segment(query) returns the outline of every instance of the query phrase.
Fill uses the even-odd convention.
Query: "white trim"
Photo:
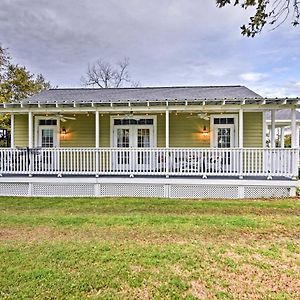
[[[283,148],[285,147],[285,127],[281,127],[280,130],[281,130],[280,135],[280,147]]]
[[[14,131],[15,127],[14,114],[11,114],[11,131],[10,135],[11,139],[11,146],[9,147],[14,148],[15,146],[15,129]]]
[[[266,112],[262,112],[262,144],[263,148],[265,148],[267,143],[266,144],[267,136],[267,131],[266,116]]]
[[[100,121],[99,116],[99,111],[96,111],[95,114],[95,147],[98,148],[99,148],[100,144],[99,143],[99,136],[100,132],[99,121]]]
[[[271,112],[271,148],[275,148],[276,145],[275,144],[276,133],[275,130],[276,130],[275,121],[276,118],[275,113],[277,111],[273,110]]]
[[[296,148],[298,143],[297,144],[297,139],[299,139],[299,134],[297,132],[296,115],[296,110],[297,109],[293,108],[291,110],[291,146],[292,148]]]
[[[33,114],[31,110],[28,114],[28,146],[29,148],[33,148]]]
[[[210,133],[211,131],[210,138],[210,147],[213,148],[214,148],[214,134],[215,130],[214,118],[234,118],[234,148],[238,147],[238,126],[237,122],[238,118],[238,114],[228,114],[224,113],[226,114],[211,114],[210,117]]]
[[[134,115],[134,118],[147,119],[153,119],[153,125],[140,125],[141,127],[144,126],[151,126],[153,129],[153,147],[156,147],[157,145],[157,116],[155,115]],[[110,118],[110,147],[114,147],[114,130],[116,126],[128,126],[126,125],[114,125],[114,119],[121,119],[125,117],[121,115],[111,115]]]
[[[169,131],[170,133],[169,128],[170,123],[169,120],[169,110],[166,110],[165,115],[165,147],[168,148],[169,148],[169,140],[170,142]]]
[[[35,132],[34,146],[37,147],[39,146],[39,121],[42,120],[49,120],[47,119],[55,120],[53,119],[57,120],[56,130],[57,140],[57,146],[55,147],[60,147],[60,121],[59,117],[51,116],[35,116],[34,125],[34,134]],[[56,126],[54,125],[48,125],[51,126]]]
[[[63,108],[59,107],[50,107],[49,105],[33,107],[33,103],[29,106],[31,107],[21,106],[21,104],[19,108],[15,107],[18,104],[14,103],[14,107],[7,105],[6,108],[2,108],[0,103],[0,112],[7,113],[11,112],[20,113],[27,113],[31,111],[37,114],[39,113],[42,114],[46,111],[49,113],[61,113],[62,111],[66,113],[93,112],[97,110],[102,113],[106,112],[115,113],[128,113],[133,111],[141,113],[156,112],[165,112],[167,105],[157,105],[157,101],[154,106],[141,106],[128,106],[128,103],[124,104],[124,106],[115,106],[91,107],[75,107],[71,103],[69,107],[65,105]],[[171,101],[168,104],[168,109],[171,111],[181,111],[190,112],[199,111],[199,107],[203,102],[203,100],[199,100],[199,104],[195,104],[196,101],[188,105],[177,103],[179,102],[174,102],[174,106]],[[226,104],[225,106],[213,104],[206,104],[204,109],[208,112],[213,111],[218,112],[222,109],[226,109],[226,111],[234,111],[238,112],[242,104],[238,103],[239,104]],[[268,111],[272,109],[278,109],[278,105],[276,101],[276,103],[262,105],[260,104],[247,104],[243,105],[244,110],[251,111]],[[300,100],[294,99],[296,104],[291,104],[281,105],[280,109],[297,107],[298,109],[300,106]],[[210,102],[207,99],[206,102]],[[278,101],[280,99],[275,99]]]
[[[239,148],[243,148],[243,143],[244,127],[244,121],[243,114],[243,110],[242,107],[239,111],[239,122],[238,126],[239,138],[238,144]]]

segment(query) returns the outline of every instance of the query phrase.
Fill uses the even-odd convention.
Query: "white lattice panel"
[[[29,184],[25,183],[1,183],[0,186],[0,195],[3,196],[27,196],[28,194],[28,192]]]
[[[75,197],[80,196],[93,196],[95,195],[94,190],[94,185],[92,184],[54,184],[48,183],[50,184],[40,183],[34,183],[32,186],[32,195],[35,196],[71,196]]]
[[[98,189],[98,196],[107,196],[128,197],[164,197],[164,185],[162,184],[108,184],[99,184]]]
[[[170,185],[169,188],[169,197],[172,198],[199,198],[203,199],[208,198],[238,198],[238,187],[228,186],[201,185],[182,185],[176,184],[178,185]]]
[[[285,197],[289,197],[290,195],[290,188],[288,187],[275,187],[273,186],[265,187],[249,186],[244,188],[244,198],[260,198]]]

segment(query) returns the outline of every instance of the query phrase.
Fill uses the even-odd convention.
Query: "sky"
[[[252,10],[245,11],[238,7],[217,8],[214,0],[50,0],[0,0],[0,44],[4,47],[8,47],[14,62],[25,66],[35,74],[41,73],[50,81],[52,86],[63,87],[82,87],[81,78],[86,73],[88,64],[92,64],[99,59],[114,64],[126,57],[131,61],[128,70],[132,79],[139,82],[141,86],[237,85],[244,85],[263,96],[270,97],[291,97],[300,96],[300,27],[294,28],[287,22],[275,30],[268,28],[254,38],[246,38],[240,34],[240,26],[247,22]]]

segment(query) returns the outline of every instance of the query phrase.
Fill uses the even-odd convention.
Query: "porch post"
[[[285,127],[281,127],[280,138],[280,147],[283,148],[285,147]]]
[[[293,148],[297,148],[297,139],[299,139],[299,136],[297,132],[296,115],[296,110],[297,109],[293,108],[291,110],[291,147]]]
[[[271,148],[275,148],[276,144],[275,146],[275,110],[272,110],[271,113]]]
[[[298,176],[299,156],[299,148],[298,150],[299,144],[299,133],[297,129],[298,127],[296,123],[296,110],[294,106],[291,110],[291,137],[292,157],[292,167],[293,165],[292,174],[292,179],[296,180]]]
[[[244,124],[243,117],[243,111],[242,107],[239,111],[239,148],[243,148],[243,122]]]
[[[30,111],[28,114],[28,146],[29,148],[33,148],[33,113]]]
[[[100,145],[99,138],[100,129],[99,128],[99,112],[100,111],[96,110],[95,115],[95,148],[95,158],[96,162],[95,167],[96,174],[95,175],[97,178],[99,175],[99,149],[98,149]]]
[[[239,167],[240,173],[239,178],[242,179],[243,179],[243,166],[244,162],[243,155],[243,134],[244,132],[243,127],[244,123],[243,118],[243,110],[244,109],[240,108],[239,113],[239,139],[238,143],[239,149]]]
[[[168,148],[169,148],[169,110],[166,110],[165,115],[165,147]]]
[[[166,157],[165,161],[166,165],[165,167],[166,171],[166,176],[168,179],[169,175],[169,110],[167,109],[165,113],[165,139]]]
[[[95,147],[98,148],[99,148],[100,144],[99,143],[99,111],[96,111],[95,114]]]
[[[14,146],[14,114],[11,114],[11,124],[10,128],[11,126],[11,131],[10,135],[11,139],[11,143],[10,147],[13,148],[14,148],[15,144]]]

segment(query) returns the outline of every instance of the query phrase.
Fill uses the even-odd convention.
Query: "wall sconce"
[[[202,132],[201,132],[203,136],[208,136],[209,132],[206,126],[204,125]]]
[[[67,135],[67,131],[65,127],[63,127],[61,131],[62,136],[65,137]]]

